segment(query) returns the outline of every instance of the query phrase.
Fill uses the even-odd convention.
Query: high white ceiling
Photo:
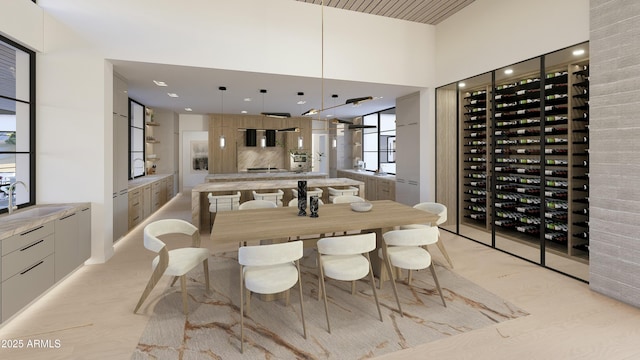
[[[191,108],[193,114],[222,113],[239,113],[258,114],[262,112],[283,112],[298,116],[310,109],[321,109],[343,104],[350,98],[372,96],[374,100],[361,103],[357,106],[346,105],[322,112],[312,118],[331,118],[335,117],[347,119],[394,107],[396,98],[421,90],[415,87],[333,80],[203,68],[113,60],[115,72],[124,77],[128,85],[130,97],[152,108],[165,109],[180,113],[188,113],[184,108]],[[325,0],[323,5],[430,24],[436,24],[474,1],[470,0],[393,0],[389,1],[349,0],[331,1]],[[172,92],[178,94],[179,98],[168,98],[167,88],[155,86],[152,80],[160,80],[169,84]],[[217,89],[223,85],[228,89],[223,93]],[[260,93],[260,89],[267,89],[267,94]],[[307,2],[321,4],[321,0]],[[298,101],[307,101],[301,106]],[[305,95],[299,96],[300,91]]]

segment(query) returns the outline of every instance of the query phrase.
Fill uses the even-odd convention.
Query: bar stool
[[[267,193],[258,193],[254,190],[252,192],[254,200],[265,200],[274,202],[278,207],[282,207],[283,205],[282,200],[284,193],[280,188],[277,192]]]
[[[313,196],[318,196],[318,199],[321,199],[323,194],[323,190],[320,188],[315,188],[312,190],[307,190],[307,204],[311,203],[310,202],[310,197]],[[294,199],[298,199],[298,190],[296,189],[291,189],[292,195]]]
[[[330,187],[327,188],[329,192],[329,202],[333,204],[333,200],[336,196],[349,195],[358,196],[359,189],[355,187],[351,186],[348,187],[344,189],[341,189]]]
[[[210,192],[207,197],[209,201],[210,223],[209,228],[212,224],[212,214],[221,211],[225,211],[238,210],[240,203],[241,192],[240,194],[239,190],[236,194],[226,195],[214,195]]]

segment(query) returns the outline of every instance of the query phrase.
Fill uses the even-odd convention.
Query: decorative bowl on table
[[[368,202],[354,202],[350,204],[350,205],[353,211],[360,212],[366,212],[371,210],[373,205],[374,204],[372,204]]]

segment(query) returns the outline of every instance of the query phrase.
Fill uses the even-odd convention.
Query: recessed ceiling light
[[[457,84],[459,85],[457,86],[461,87],[465,87],[467,85],[463,82],[461,82]]]
[[[242,110],[241,113],[243,114],[247,114],[247,111],[246,110]]]
[[[168,96],[175,98],[176,98],[179,96],[175,93],[168,93],[167,92]]]
[[[244,101],[246,102],[250,102],[253,100],[250,98],[244,98]]]
[[[576,49],[578,50],[574,50],[573,53],[574,56],[579,56],[584,54],[585,52],[585,50],[583,49]]]
[[[305,100],[301,100],[297,102],[298,105],[302,105],[306,103],[306,101]]]
[[[157,86],[161,86],[164,87],[168,86],[166,82],[162,81],[153,80],[153,81]]]
[[[328,117],[326,118],[332,117],[335,115],[329,114],[325,116]]]
[[[189,112],[193,111],[192,108],[187,107],[187,108],[184,109]]]
[[[513,73],[513,70],[511,69],[507,69],[503,72],[508,75]]]

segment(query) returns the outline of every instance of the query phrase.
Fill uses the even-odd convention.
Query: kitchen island
[[[323,189],[323,197],[328,199],[328,191],[327,187],[343,187],[354,186],[359,188],[359,194],[364,197],[365,193],[365,183],[361,181],[345,178],[313,178],[309,179],[299,178],[293,179],[267,180],[244,181],[210,182],[197,185],[192,189],[192,223],[197,227],[209,226],[208,205],[208,201],[207,194],[211,192],[215,194],[227,194],[239,191],[242,193],[240,203],[244,202],[252,199],[251,192],[253,190],[260,192],[271,192],[280,189],[284,191],[283,203],[286,204],[292,197],[291,189],[297,188],[298,180],[307,180],[307,189],[319,188]]]

